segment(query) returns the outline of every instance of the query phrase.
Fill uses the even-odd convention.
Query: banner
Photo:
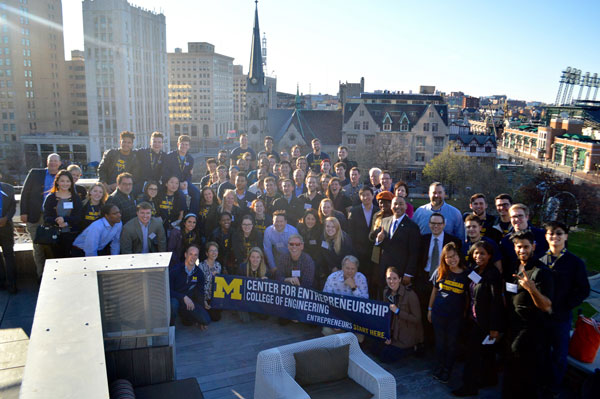
[[[267,314],[292,320],[297,320],[304,323],[314,324],[351,331],[380,339],[389,339],[391,312],[387,303],[350,296],[345,296],[327,293],[266,279],[256,279],[239,276],[225,275],[216,275],[215,279],[214,290],[210,306],[217,309],[226,309]]]

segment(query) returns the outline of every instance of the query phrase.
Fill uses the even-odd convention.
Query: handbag
[[[34,244],[43,245],[50,245],[57,244],[60,233],[60,228],[56,226],[39,225],[36,230],[35,240],[33,240]]]
[[[600,345],[600,323],[590,318],[580,315],[577,320],[575,325],[575,329],[569,344],[569,355],[580,362],[587,363],[593,363]]]

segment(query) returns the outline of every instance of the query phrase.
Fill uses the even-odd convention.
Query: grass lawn
[[[568,242],[568,246],[569,250],[584,260],[588,269],[600,272],[600,231],[593,230],[586,226],[585,226],[577,231],[570,232]]]

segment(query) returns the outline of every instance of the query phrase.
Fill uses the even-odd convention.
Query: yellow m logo
[[[242,279],[234,279],[228,284],[224,278],[217,276],[215,279],[215,283],[216,285],[213,297],[218,298],[224,298],[225,294],[229,295],[231,299],[237,300],[241,300],[242,296],[240,291],[243,281]]]

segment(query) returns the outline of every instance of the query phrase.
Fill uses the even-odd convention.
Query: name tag
[[[149,240],[150,239],[154,239],[156,236],[156,234],[154,232],[148,235]]]
[[[301,276],[301,271],[299,270],[292,270],[292,277],[296,277],[300,278]]]
[[[481,281],[482,277],[477,273],[474,271],[473,271],[467,276],[476,284],[477,284]]]
[[[63,208],[66,209],[73,209],[73,202],[63,202]]]
[[[305,210],[312,209],[312,207],[310,203],[306,203],[305,202],[304,207]]]
[[[321,246],[326,249],[329,249],[329,245],[326,241],[322,241],[322,242]]]
[[[235,219],[234,215],[231,215],[231,221],[233,222]]]
[[[277,248],[282,248],[284,247],[284,243],[280,242],[279,241],[276,245]]]
[[[517,284],[506,282],[506,288],[507,292],[516,293],[518,288]]]
[[[309,240],[309,244],[312,245],[316,245],[316,240]]]

